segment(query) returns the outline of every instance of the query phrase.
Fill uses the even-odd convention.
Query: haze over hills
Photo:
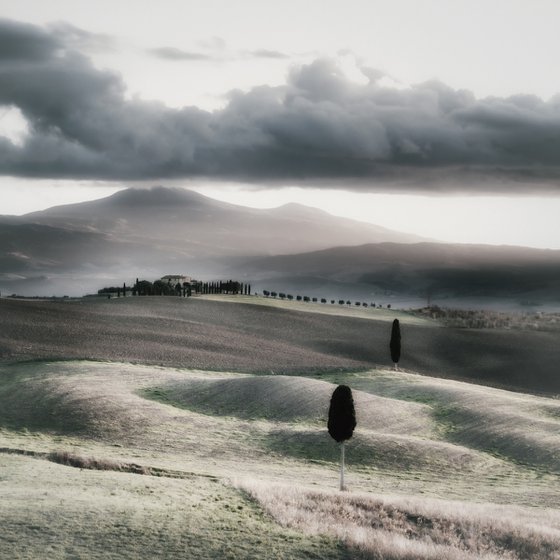
[[[185,189],[154,187],[150,189],[128,189],[98,200],[56,207],[18,217],[0,216],[0,291],[28,295],[82,295],[113,283],[130,282],[137,277],[152,279],[171,273],[186,273],[202,279],[235,278],[251,282],[256,290],[269,288],[322,297],[370,298],[379,301],[392,296],[411,297],[419,304],[430,294],[434,297],[487,297],[560,303],[560,251],[498,246],[437,243],[370,224],[334,216],[320,210],[296,204],[288,204],[274,209],[254,209],[218,201]]]
[[[132,278],[143,275],[149,278],[156,278],[165,273],[176,272],[213,277],[226,273],[231,257],[263,256],[311,251],[335,246],[388,241],[403,243],[419,241],[420,237],[393,231],[374,225],[333,216],[320,210],[295,204],[269,209],[254,209],[218,201],[185,189],[154,187],[150,189],[128,189],[99,200],[55,207],[19,217],[9,216],[0,217],[0,289],[26,294],[49,293],[80,295],[114,279]]]
[[[349,286],[361,287],[362,292],[402,294],[423,298],[454,297],[485,297],[515,299],[519,301],[530,300],[560,304],[560,251],[506,246],[432,243],[428,242],[405,244],[387,242],[350,247],[340,247],[294,255],[273,256],[248,260],[243,265],[249,275],[271,285],[286,285],[295,290],[313,286],[317,291],[322,286],[325,293],[338,287]]]

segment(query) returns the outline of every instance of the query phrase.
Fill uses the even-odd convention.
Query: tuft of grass
[[[52,462],[81,469],[100,470],[115,471],[132,473],[146,475],[152,474],[149,468],[133,463],[118,462],[110,459],[102,459],[80,456],[65,450],[58,450],[52,452],[47,455],[47,459]]]

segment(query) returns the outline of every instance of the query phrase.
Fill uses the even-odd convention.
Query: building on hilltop
[[[192,277],[183,275],[166,275],[161,278],[161,281],[169,283],[173,285],[174,287],[178,282],[181,286],[186,283],[190,284],[192,281]]]

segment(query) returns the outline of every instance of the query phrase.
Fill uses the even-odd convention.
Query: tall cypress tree
[[[340,491],[344,490],[345,442],[351,438],[356,425],[356,419],[353,399],[350,387],[343,385],[339,385],[332,394],[329,409],[327,429],[330,435],[335,441],[341,444]]]
[[[391,358],[394,364],[395,370],[398,370],[398,363],[400,359],[401,351],[401,337],[399,319],[394,319],[392,326],[390,345]]]

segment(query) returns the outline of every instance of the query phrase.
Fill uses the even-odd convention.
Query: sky
[[[21,214],[50,206],[102,197],[126,187],[159,184],[192,188],[217,199],[267,208],[295,200],[330,212],[445,241],[511,244],[560,249],[560,75],[555,54],[560,52],[560,37],[556,30],[560,7],[556,1],[473,0],[311,1],[130,1],[0,0],[0,214]]]

